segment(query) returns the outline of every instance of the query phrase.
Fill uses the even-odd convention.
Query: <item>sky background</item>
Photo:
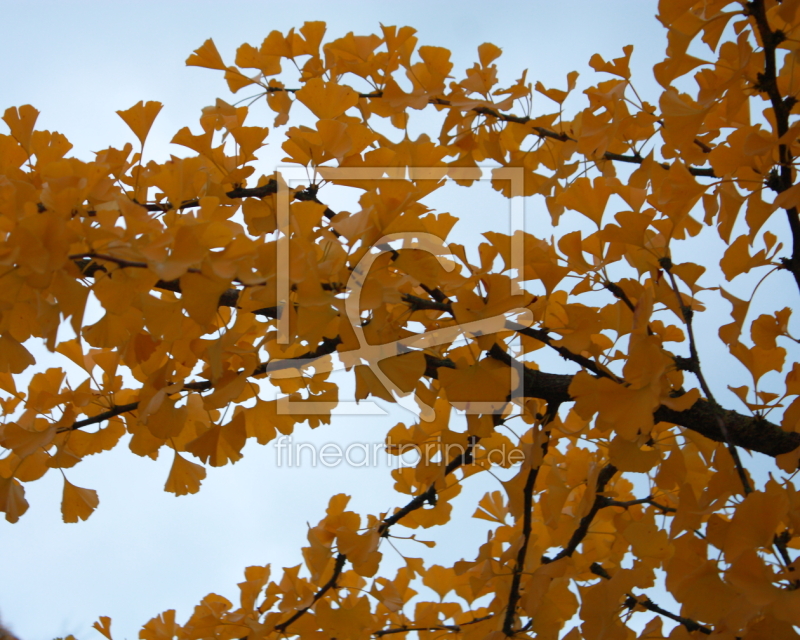
[[[185,150],[167,144],[177,130],[187,125],[196,131],[200,109],[220,97],[233,102],[221,73],[184,65],[187,56],[211,36],[226,62],[232,64],[236,48],[245,41],[257,46],[271,30],[286,31],[310,19],[328,22],[327,39],[379,32],[379,24],[415,27],[420,43],[450,48],[457,75],[476,61],[478,44],[491,41],[505,51],[498,63],[503,84],[514,82],[527,67],[529,81],[563,89],[568,71],[580,71],[579,90],[597,81],[587,62],[595,52],[607,59],[619,56],[624,45],[635,45],[631,68],[639,94],[654,102],[658,94],[650,69],[664,57],[665,33],[655,18],[655,0],[535,0],[519,3],[406,1],[398,2],[267,2],[227,1],[49,2],[0,0],[4,28],[0,46],[0,110],[29,103],[41,111],[37,127],[63,132],[74,145],[73,155],[85,159],[109,145],[119,148],[134,137],[115,113],[145,99],[165,104],[148,138],[147,157],[159,159]],[[177,498],[162,491],[172,456],[155,461],[132,456],[123,443],[115,451],[88,459],[69,473],[71,483],[99,490],[101,506],[87,522],[67,525],[60,518],[61,478],[55,472],[25,487],[31,510],[15,525],[0,521],[0,618],[23,640],[45,640],[70,633],[81,639],[101,637],[90,626],[101,615],[112,616],[115,638],[136,638],[142,624],[165,609],[175,608],[183,622],[201,597],[212,591],[236,600],[244,566],[273,563],[273,572],[299,563],[307,526],[322,518],[329,496],[340,492],[352,495],[351,508],[362,513],[388,511],[405,500],[393,491],[385,465],[289,468],[277,464],[275,448],[248,445],[242,462],[210,470],[199,494]],[[305,425],[294,434],[295,442],[378,443],[397,421],[413,422],[413,415],[396,409],[384,416],[343,416],[312,433]],[[457,215],[475,213],[462,232],[467,239],[496,225],[498,207],[508,207],[486,184],[468,192],[442,191],[431,203]],[[455,501],[456,516],[463,519],[456,542],[425,531],[420,538],[439,540],[437,562],[446,563],[474,553],[487,531],[480,521],[469,519],[475,503],[463,496]],[[549,221],[541,203],[527,204],[527,229],[541,236],[549,233]],[[260,103],[252,108],[249,124],[272,125],[274,114]],[[468,486],[470,498],[500,487],[489,476]],[[272,146],[261,163],[280,161],[280,131],[269,134]],[[408,541],[397,546],[404,555],[421,556],[425,548]],[[37,353],[41,365],[64,366],[61,357]],[[385,546],[389,567],[402,562],[398,553]]]

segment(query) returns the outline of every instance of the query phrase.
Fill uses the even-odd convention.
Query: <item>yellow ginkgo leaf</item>
[[[173,493],[177,496],[198,493],[202,481],[206,476],[206,469],[201,465],[197,464],[185,459],[175,450],[173,463],[165,485],[165,491]]]
[[[111,618],[107,616],[100,616],[99,620],[93,623],[92,627],[98,631],[109,640],[113,640],[111,633]]]
[[[343,114],[350,108],[358,104],[358,94],[350,88],[333,82],[326,82],[320,78],[313,78],[307,82],[303,88],[296,93],[296,98],[308,108],[319,120],[333,119]]]
[[[186,66],[196,66],[221,70],[225,70],[225,65],[212,39],[209,38],[197,49],[189,57],[186,61]]]
[[[7,108],[2,118],[11,130],[11,134],[29,155],[30,151],[31,138],[35,124],[40,112],[30,105],[24,105],[18,108],[14,107]]]
[[[163,106],[160,102],[150,101],[146,103],[141,101],[125,111],[120,110],[116,112],[125,122],[137,137],[143,146],[148,133],[155,119]]]
[[[572,185],[556,198],[556,202],[583,214],[600,227],[602,218],[606,205],[611,194],[611,189],[606,183],[604,178],[595,178],[593,183],[588,178],[580,177]]]
[[[175,610],[170,609],[153,618],[143,626],[142,630],[139,631],[139,637],[143,640],[172,640],[177,634],[179,627],[176,623],[175,616]]]
[[[0,476],[0,512],[5,513],[5,517],[8,522],[13,523],[17,522],[20,516],[24,514],[27,510],[29,505],[24,496],[25,492],[21,484],[13,477],[6,478]]]
[[[99,503],[99,498],[95,490],[78,487],[72,484],[64,478],[64,483],[61,508],[63,521],[67,523],[74,523],[80,520],[87,520]]]
[[[247,438],[245,416],[244,412],[238,412],[230,422],[224,425],[215,425],[197,438],[186,445],[186,450],[198,457],[205,463],[216,467],[225,465],[229,461],[234,463],[242,457],[241,451]]]
[[[8,334],[3,334],[0,338],[0,372],[5,373],[11,372],[15,374],[23,372],[27,367],[36,364],[36,361],[32,354],[20,343]]]

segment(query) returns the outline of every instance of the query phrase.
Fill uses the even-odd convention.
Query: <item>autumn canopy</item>
[[[143,625],[143,640],[239,639],[500,638],[800,638],[800,497],[793,480],[800,463],[800,367],[791,314],[800,293],[800,186],[794,160],[800,153],[800,0],[661,0],[658,18],[669,33],[665,58],[653,70],[661,95],[639,95],[629,70],[632,46],[615,59],[590,58],[593,87],[573,97],[577,73],[553,89],[523,75],[508,87],[498,83],[499,46],[481,44],[473,67],[459,74],[445,48],[419,44],[412,28],[383,27],[373,36],[327,34],[319,21],[239,47],[232,65],[209,39],[190,55],[186,64],[217,71],[233,93],[258,97],[247,107],[220,99],[171,139],[184,149],[164,163],[147,159],[146,140],[162,104],[144,101],[118,113],[131,130],[131,143],[78,160],[64,134],[36,129],[38,111],[29,104],[5,109],[0,147],[0,509],[10,523],[26,516],[25,485],[48,474],[63,474],[63,521],[85,521],[99,505],[98,492],[69,482],[71,467],[124,441],[134,455],[173,459],[164,489],[179,496],[198,492],[209,468],[237,462],[249,438],[264,446],[304,422],[336,432],[331,410],[344,400],[331,372],[346,369],[361,403],[374,398],[415,407],[419,415],[384,434],[389,455],[418,451],[418,463],[392,470],[398,506],[386,512],[354,513],[345,495],[333,495],[323,519],[309,529],[300,567],[247,567],[237,602],[210,593],[185,621],[167,610]],[[472,476],[496,471],[505,475],[497,491],[474,495],[474,516],[492,523],[487,542],[450,567],[413,557],[391,573],[380,565],[391,538],[449,524],[453,497],[469,491]],[[530,201],[560,232],[549,238],[504,222],[472,248],[447,241],[458,215],[431,210],[424,198],[452,180],[465,189],[486,176],[509,203]],[[279,146],[296,174],[255,172],[260,148]],[[711,300],[716,302],[713,346],[697,337]],[[330,202],[339,191],[357,195],[353,211],[334,210]],[[56,368],[31,353],[37,340],[65,364]],[[419,116],[437,124],[428,134],[412,135],[409,121]],[[669,607],[642,593],[656,584],[673,596]],[[728,367],[710,367],[703,354],[722,347]],[[758,292],[766,280],[781,283],[782,300]],[[769,466],[768,480],[756,481],[751,465]],[[111,639],[110,620],[101,616],[95,627]],[[732,372],[748,374],[748,384],[732,387]]]

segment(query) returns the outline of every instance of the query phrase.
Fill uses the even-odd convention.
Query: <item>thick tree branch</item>
[[[708,400],[700,399],[689,409],[680,412],[662,405],[654,413],[654,422],[667,422],[689,429],[717,442],[726,442],[720,429],[718,417],[722,420],[728,433],[732,444],[773,457],[790,452],[800,446],[800,433],[787,433],[778,426],[762,418],[746,416],[731,410],[718,409],[719,415]],[[563,403],[573,401],[568,390],[574,376],[538,371],[523,367],[523,392],[526,397],[538,398],[550,402]],[[269,371],[304,365],[320,357],[332,354],[341,342],[339,336],[324,340],[317,348],[299,356],[276,363],[262,363],[253,371],[252,376],[263,375]],[[455,362],[425,354],[427,367],[425,375],[434,379],[440,367],[456,368]],[[487,354],[510,366],[515,366],[512,357],[495,344]],[[61,429],[63,431],[99,423],[108,418],[101,418],[102,413]],[[213,386],[209,380],[183,385],[186,391],[207,391]],[[129,404],[121,408],[111,407],[108,411],[118,411],[115,415],[134,410]]]
[[[732,444],[773,457],[790,452],[800,446],[800,434],[785,432],[778,426],[762,418],[747,416],[725,409],[719,409],[719,415],[728,433]],[[658,422],[663,421],[687,428],[715,441],[725,443],[725,438],[720,429],[717,412],[710,402],[700,398],[691,408],[683,411],[677,411],[662,405],[654,413],[654,421]],[[523,393],[527,397],[533,397],[549,401],[570,402],[571,398],[568,390],[574,376],[537,371],[524,367]],[[511,367],[515,363],[510,355],[495,344],[488,354]]]

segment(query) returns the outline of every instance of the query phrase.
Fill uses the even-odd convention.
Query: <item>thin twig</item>
[[[565,359],[572,361],[587,369],[599,377],[606,377],[620,383],[620,381],[614,374],[603,369],[595,362],[589,358],[575,353],[563,346],[554,345],[554,340],[545,329],[538,329],[521,326],[508,320],[505,326],[510,330],[515,331],[520,334],[537,340],[554,350]],[[452,303],[435,300],[428,300],[409,294],[404,294],[402,299],[412,306],[412,311],[427,310],[445,312],[455,317],[453,310]]]
[[[628,598],[623,605],[631,609],[638,605],[655,613],[662,615],[682,624],[689,632],[698,631],[706,635],[711,635],[712,630],[691,619],[676,615],[661,607],[648,598],[641,600],[628,593]],[[594,574],[606,580],[611,580],[612,576],[599,563],[595,562],[590,567],[590,571]]]
[[[753,490],[748,478],[736,447],[731,441],[726,425],[719,412],[721,407],[715,398],[702,372],[699,355],[693,329],[693,311],[690,306],[685,305],[679,291],[677,281],[672,271],[672,263],[669,257],[664,257],[659,260],[660,265],[668,275],[672,289],[676,296],[689,339],[690,359],[692,366],[691,370],[697,378],[708,400],[715,409],[717,414],[717,422],[733,461],[744,490],[745,495],[750,494]]]
[[[789,121],[791,112],[797,101],[793,96],[785,98],[781,95],[777,79],[778,75],[776,50],[786,38],[786,34],[779,30],[773,31],[770,27],[764,0],[754,0],[745,4],[745,11],[754,21],[763,48],[764,72],[758,74],[754,88],[767,95],[771,104],[776,127],[777,138],[781,140],[788,131],[790,125]],[[792,273],[800,290],[800,219],[797,208],[793,206],[785,209],[793,243],[791,258],[782,260],[782,267]],[[781,193],[793,186],[793,160],[790,145],[783,142],[778,145],[780,168],[774,179],[767,179],[767,185],[777,193]]]
[[[612,506],[621,507],[627,509],[632,506],[646,504],[654,507],[665,513],[673,513],[677,512],[677,509],[656,502],[652,495],[645,498],[637,499],[626,501],[619,501],[606,498],[605,502],[605,506]]]
[[[324,338],[321,344],[315,349],[296,356],[289,357],[276,362],[269,362],[258,364],[248,377],[256,377],[270,372],[292,367],[304,366],[321,357],[332,354],[341,342],[339,337],[331,339]],[[60,433],[78,429],[105,421],[118,415],[134,411],[139,407],[139,401],[123,405],[115,406],[104,412],[88,418],[74,422],[72,425],[61,428],[56,432]],[[184,384],[179,391],[204,392],[213,388],[213,383],[208,379]],[[241,369],[239,375],[245,372]]]
[[[408,514],[421,508],[426,504],[435,504],[437,494],[435,482],[430,485],[426,491],[416,496],[408,503],[383,521],[378,528],[379,537],[387,537],[390,528]],[[469,464],[473,461],[473,453],[475,445],[479,442],[480,437],[472,435],[469,439],[466,449],[447,464],[445,468],[444,477],[448,476],[461,466]],[[500,419],[495,416],[495,420]]]
[[[605,491],[606,485],[617,472],[617,468],[613,464],[608,464],[599,471],[595,492],[596,494],[595,500],[589,512],[581,520],[568,543],[555,557],[551,558],[543,557],[541,562],[545,563],[554,562],[565,557],[571,557],[588,533],[591,523],[599,510],[607,506],[607,498],[601,494]]]
[[[297,611],[286,621],[275,626],[274,630],[280,633],[284,633],[289,626],[301,617],[307,612],[330,590],[336,587],[336,583],[343,570],[346,560],[346,556],[340,552],[336,558],[333,574],[327,583],[320,588],[315,594],[312,600],[311,604]]]
[[[389,629],[382,630],[372,633],[376,637],[382,637],[387,635],[417,631],[426,631],[430,632],[437,631],[449,631],[457,633],[461,632],[463,627],[470,625],[479,623],[492,618],[494,614],[490,614],[460,624],[448,625],[439,625],[424,627],[405,626]]]
[[[520,597],[521,578],[524,571],[530,537],[532,532],[533,498],[536,480],[542,464],[530,467],[523,492],[523,508],[522,543],[517,554],[502,631],[509,637],[515,636],[514,625],[517,605]],[[548,410],[541,422],[541,426],[543,430],[557,415],[561,403],[554,403]],[[542,462],[548,451],[549,434],[541,445],[542,451]]]
[[[712,635],[712,630],[691,619],[675,614],[661,607],[645,596],[641,599],[627,593],[627,597],[624,606],[631,610],[638,606],[668,618],[683,625],[689,632],[697,631],[706,635]]]

